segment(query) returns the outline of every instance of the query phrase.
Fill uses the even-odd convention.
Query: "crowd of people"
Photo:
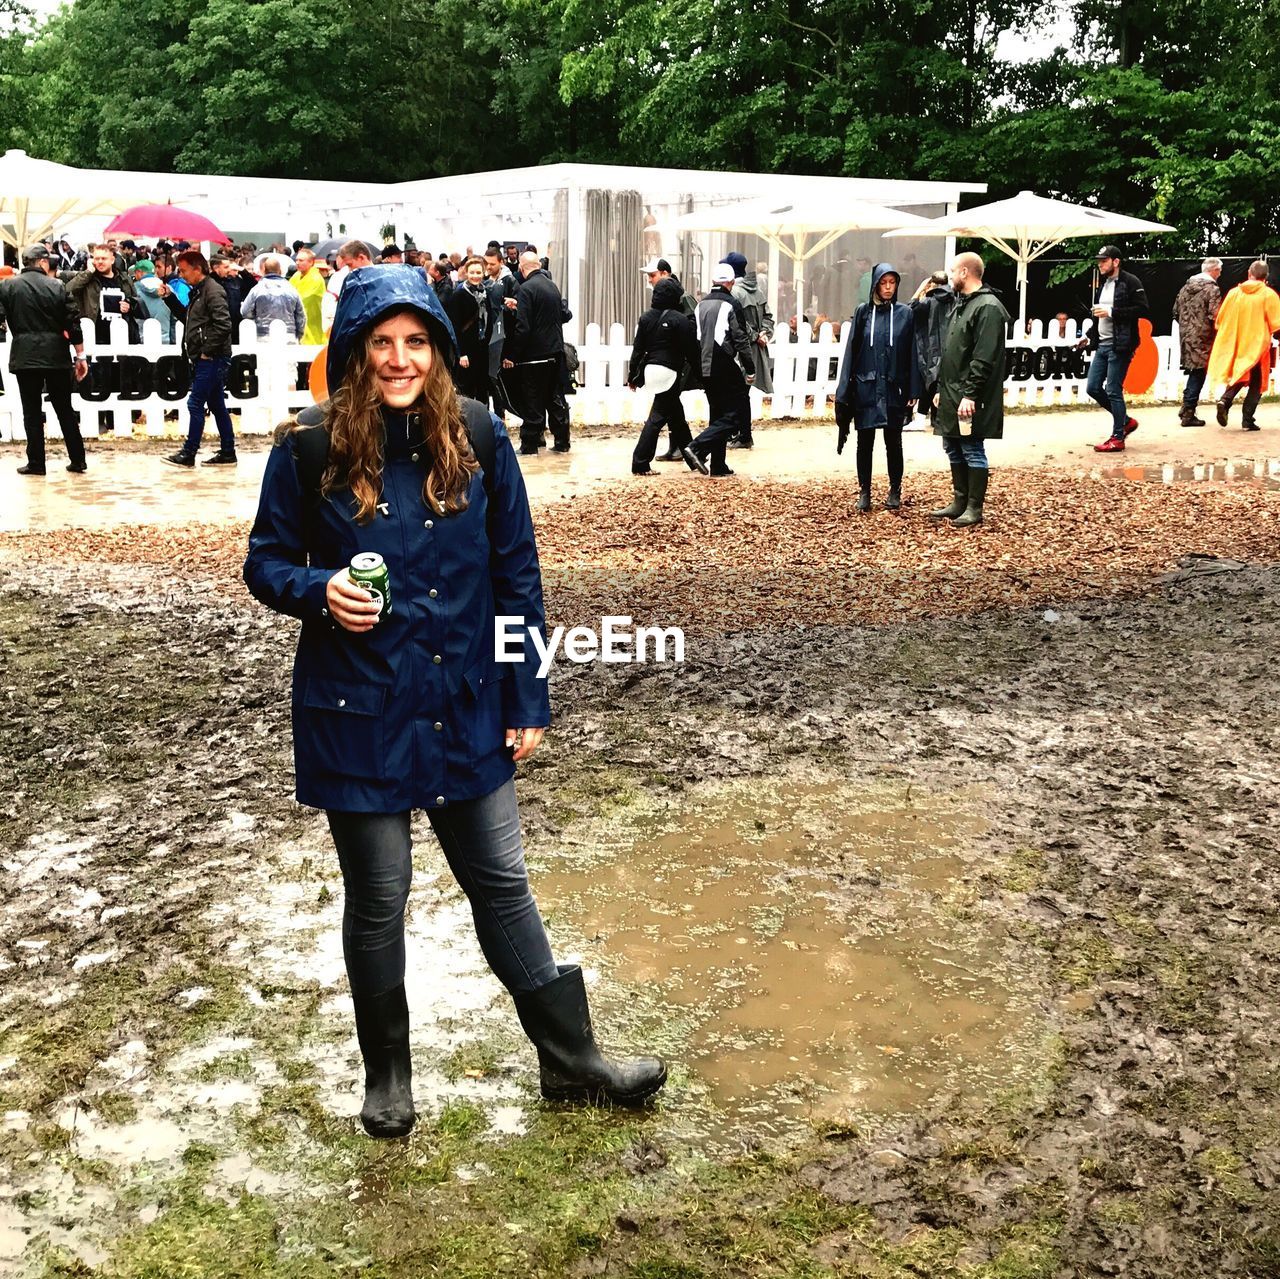
[[[342,289],[352,274],[375,264],[401,266],[424,276],[453,327],[460,355],[452,372],[457,390],[504,417],[510,411],[520,418],[519,453],[532,456],[548,445],[561,454],[571,449],[569,397],[577,355],[562,333],[572,314],[535,246],[490,241],[483,251],[427,253],[389,243],[379,249],[359,239],[330,245],[322,257],[311,244],[228,245],[209,260],[185,242],[108,240],[77,251],[63,239],[24,248],[21,275],[0,283],[0,324],[12,333],[10,366],[18,383],[28,444],[27,475],[44,473],[41,397],[46,393],[62,428],[73,473],[86,470],[85,451],[71,403],[72,384],[88,370],[80,344],[72,361],[68,348],[82,317],[93,321],[99,342],[108,342],[116,324],[138,343],[145,320],[156,320],[164,344],[180,339],[192,369],[187,438],[166,463],[194,468],[207,414],[213,417],[220,443],[203,464],[225,466],[236,462],[234,425],[224,394],[233,337],[247,319],[264,338],[279,321],[287,342],[320,345],[331,328]],[[654,460],[680,462],[711,476],[731,476],[726,450],[753,448],[751,390],[772,394],[771,343],[796,338],[797,319],[777,330],[766,299],[764,265],[730,251],[713,270],[710,290],[689,292],[661,256],[643,266],[653,295],[635,330],[626,382],[654,397],[631,457],[632,474],[652,477]],[[902,505],[902,433],[914,411],[937,422],[934,402],[945,332],[959,299],[945,271],[925,277],[907,303],[897,299],[903,270],[859,258],[851,264],[862,299],[849,320],[834,327],[842,342],[836,399],[839,450],[851,425],[857,428],[858,509],[869,511],[874,430],[883,430],[891,510]],[[1246,281],[1222,297],[1220,260],[1209,258],[1179,293],[1174,307],[1187,379],[1180,417],[1183,426],[1205,425],[1196,410],[1207,381],[1221,388],[1215,412],[1222,426],[1243,390],[1243,429],[1256,430],[1256,407],[1270,376],[1271,336],[1280,325],[1280,299],[1268,285],[1266,263],[1253,263]],[[1075,342],[1091,352],[1086,390],[1110,418],[1111,429],[1096,451],[1121,452],[1138,424],[1125,404],[1124,381],[1140,342],[1139,321],[1150,316],[1145,290],[1115,245],[1099,250],[1089,317]],[[707,393],[709,425],[694,438],[680,395],[696,387]],[[987,470],[972,444],[951,458],[954,473]],[[1069,316],[1061,311],[1046,329],[1061,340],[1075,337]],[[307,362],[299,362],[299,385],[305,385]],[[657,451],[664,425],[669,447]]]
[[[20,253],[21,270],[0,267],[0,336],[9,340],[10,368],[19,386],[28,456],[22,475],[43,476],[46,464],[42,397],[48,396],[66,441],[73,474],[87,470],[83,438],[70,400],[73,384],[89,372],[80,337],[82,318],[93,322],[97,341],[110,343],[114,326],[121,326],[130,343],[141,343],[144,322],[157,321],[162,344],[174,343],[181,323],[183,355],[190,361],[189,428],[183,445],[163,461],[180,468],[195,468],[207,416],[212,416],[219,436],[218,449],[203,458],[203,465],[230,466],[237,462],[233,419],[225,398],[234,338],[245,319],[264,337],[279,320],[287,342],[320,345],[331,327],[343,287],[355,272],[375,264],[399,266],[425,279],[449,316],[462,352],[453,372],[458,390],[503,414],[514,409],[522,419],[520,452],[529,456],[544,448],[549,424],[556,453],[570,450],[568,394],[572,393],[573,350],[564,343],[563,327],[572,317],[535,246],[490,241],[482,254],[442,253],[435,257],[388,243],[379,250],[362,240],[346,241],[324,256],[301,241],[260,251],[255,244],[229,245],[209,259],[185,242],[147,244],[109,239],[76,252],[65,240],[29,244]],[[305,385],[307,363],[299,362],[300,385]]]

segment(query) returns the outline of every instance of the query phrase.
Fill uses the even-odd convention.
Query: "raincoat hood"
[[[682,300],[683,290],[681,286],[674,278],[665,277],[657,281],[653,289],[652,302],[654,309],[663,310],[678,308]]]
[[[454,330],[435,291],[421,270],[396,264],[362,267],[348,275],[341,291],[328,344],[327,375],[328,392],[331,397],[341,384],[352,353],[364,332],[387,312],[409,307],[422,313],[437,349],[452,369],[457,357],[457,345]]]
[[[881,304],[877,291],[880,280],[885,274],[892,274],[900,284],[900,274],[892,264],[886,263],[879,263],[872,269],[869,301],[873,306]],[[895,287],[894,293],[890,302],[897,302],[897,288]]]
[[[1267,281],[1247,278],[1238,286],[1243,293],[1248,294],[1254,294],[1267,287]]]
[[[755,271],[750,270],[745,272],[738,282],[740,286],[748,295],[757,296],[763,296],[759,288],[757,275]]]

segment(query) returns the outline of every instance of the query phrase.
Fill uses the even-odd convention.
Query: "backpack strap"
[[[289,438],[297,464],[299,480],[304,495],[305,519],[308,523],[314,518],[322,500],[320,488],[328,457],[330,440],[326,424],[328,401],[303,408],[296,417],[300,429],[291,433]],[[482,479],[487,495],[492,498],[497,446],[492,416],[486,406],[472,399],[461,397],[460,403],[471,446],[482,471]]]
[[[460,403],[473,452],[481,467],[484,486],[490,498],[493,494],[493,477],[496,466],[497,445],[492,416],[485,405],[470,398],[460,397]]]

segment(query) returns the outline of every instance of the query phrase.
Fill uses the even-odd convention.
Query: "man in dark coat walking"
[[[519,368],[519,403],[527,412],[521,424],[521,454],[535,454],[545,441],[544,434],[549,417],[553,440],[553,452],[564,453],[570,450],[570,421],[569,410],[561,388],[565,351],[563,334],[564,308],[560,292],[533,252],[524,252],[519,261],[523,282],[516,295],[515,320],[507,334],[502,363],[504,369]]]
[[[54,276],[48,248],[36,243],[22,250],[22,272],[14,278],[0,281],[0,323],[7,324],[11,337],[9,369],[14,373],[19,389],[27,451],[27,464],[17,469],[22,475],[43,476],[46,472],[45,441],[41,399],[46,390],[62,431],[69,458],[67,470],[75,474],[86,471],[86,455],[77,417],[71,405],[72,376],[82,381],[88,369],[80,333],[80,316],[65,286]],[[68,345],[75,344],[75,358],[73,367],[68,354]]]
[[[195,466],[197,452],[204,432],[206,409],[212,413],[219,435],[220,444],[217,452],[204,458],[204,465],[235,465],[237,461],[233,426],[225,401],[225,387],[232,356],[232,323],[225,292],[221,284],[208,273],[208,262],[199,251],[187,250],[178,255],[178,271],[190,290],[186,306],[178,301],[167,285],[162,287],[161,295],[177,319],[184,323],[183,350],[192,365],[192,378],[188,404],[190,422],[187,440],[177,452],[162,459],[168,464],[189,468]]]
[[[733,475],[726,464],[725,455],[728,439],[742,429],[738,405],[754,379],[754,359],[749,341],[730,291],[735,278],[732,265],[719,264],[713,270],[713,288],[699,304],[696,317],[698,343],[701,361],[700,370],[708,401],[709,426],[681,452],[690,468],[715,476]]]
[[[961,253],[950,264],[949,279],[956,300],[945,331],[934,404],[934,433],[941,436],[951,467],[954,495],[951,504],[931,513],[933,517],[950,519],[957,528],[981,524],[989,476],[984,440],[1002,437],[1005,369],[1005,332],[1010,317],[994,292],[983,284],[984,263],[976,253]]]
[[[1209,360],[1216,333],[1215,320],[1223,298],[1218,282],[1222,270],[1222,261],[1217,258],[1206,258],[1202,263],[1201,271],[1189,279],[1179,292],[1173,305],[1173,317],[1179,328],[1181,365],[1188,375],[1179,416],[1180,424],[1185,427],[1205,426],[1207,422],[1196,415],[1196,410],[1206,379]]]
[[[1099,452],[1124,451],[1127,436],[1137,429],[1138,422],[1128,414],[1124,398],[1124,379],[1139,343],[1138,319],[1150,316],[1145,287],[1137,276],[1121,269],[1121,250],[1113,245],[1105,245],[1097,254],[1099,281],[1093,300],[1094,327],[1084,342],[1093,353],[1087,380],[1087,394],[1112,415],[1112,431],[1109,439],[1094,447]]]

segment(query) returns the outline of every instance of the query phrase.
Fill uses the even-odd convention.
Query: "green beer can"
[[[355,555],[350,563],[349,575],[352,582],[368,591],[379,606],[379,615],[392,613],[392,606],[388,570],[382,555],[370,552]]]

